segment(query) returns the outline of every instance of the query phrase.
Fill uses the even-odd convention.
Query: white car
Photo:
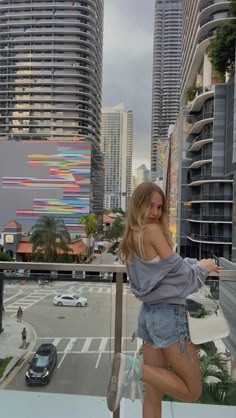
[[[77,295],[65,294],[63,295],[59,295],[55,296],[53,300],[53,304],[57,306],[68,306],[83,307],[87,306],[87,298],[81,297]]]

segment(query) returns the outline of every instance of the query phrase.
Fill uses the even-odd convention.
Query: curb
[[[3,382],[9,375],[12,371],[17,365],[22,360],[26,357],[29,352],[32,352],[32,350],[35,344],[37,339],[37,335],[35,330],[34,330],[33,326],[28,323],[24,321],[22,321],[22,324],[25,324],[26,327],[30,329],[32,335],[32,339],[31,339],[26,351],[23,351],[22,355],[18,355],[14,356],[10,362],[7,366],[4,372],[2,377],[0,379],[0,383],[4,383]]]

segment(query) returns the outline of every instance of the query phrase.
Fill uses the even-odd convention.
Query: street
[[[53,343],[57,347],[58,361],[49,384],[44,387],[29,387],[25,385],[24,376],[29,362],[24,363],[19,371],[10,382],[6,388],[12,390],[43,391],[43,392],[75,394],[94,396],[105,396],[110,371],[114,341],[114,318],[115,296],[115,284],[105,283],[62,283],[54,282],[53,287],[47,286],[42,289],[36,284],[21,286],[9,285],[5,286],[4,301],[6,315],[14,317],[19,306],[23,308],[23,320],[32,325],[37,335],[37,339],[34,349],[34,353],[41,344],[47,342]],[[140,343],[136,340],[132,342],[131,337],[136,327],[136,321],[139,304],[125,284],[123,295],[123,333],[122,350],[133,354],[137,353]],[[77,294],[88,298],[88,306],[83,308],[54,306],[52,302],[54,295],[64,293]]]

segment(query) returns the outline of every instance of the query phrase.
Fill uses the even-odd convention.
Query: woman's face
[[[154,192],[152,195],[151,201],[150,208],[148,212],[147,218],[149,222],[157,222],[160,218],[162,214],[163,210],[163,201],[162,197],[158,192]]]

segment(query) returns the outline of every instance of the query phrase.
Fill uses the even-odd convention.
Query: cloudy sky
[[[134,114],[134,133],[133,156],[133,170],[139,165],[145,162],[149,168],[150,166],[151,122],[151,105],[152,97],[151,93],[152,83],[153,36],[155,0],[105,0],[104,23],[104,50],[103,73],[103,106],[114,106],[124,101],[125,106],[125,110],[133,110]]]

